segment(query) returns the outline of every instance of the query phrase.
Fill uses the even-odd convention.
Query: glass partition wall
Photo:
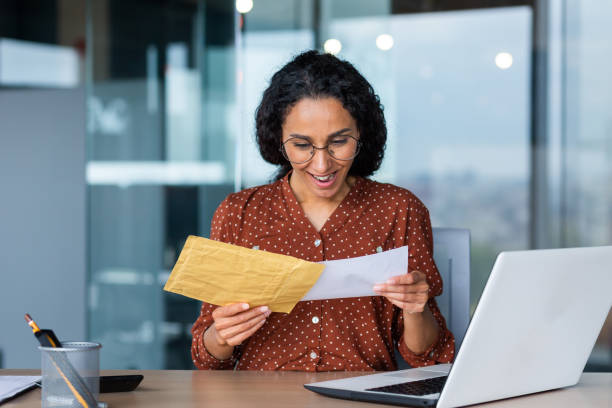
[[[89,189],[89,266],[90,270],[89,335],[104,344],[102,366],[117,368],[185,368],[190,366],[190,327],[198,311],[198,301],[161,291],[188,234],[207,236],[212,215],[219,202],[234,189],[234,176],[237,112],[235,70],[236,53],[234,28],[235,12],[233,5],[227,2],[181,1],[163,2],[110,0],[89,2],[90,56],[90,80],[88,90],[88,153],[87,178]]]
[[[389,135],[385,161],[375,180],[394,183],[411,190],[429,207],[434,226],[470,228],[472,235],[472,307],[476,304],[498,252],[511,249],[612,244],[611,116],[603,107],[612,90],[601,57],[608,54],[606,18],[612,17],[611,8],[596,1],[548,0],[534,5],[527,1],[468,2],[335,0],[255,0],[239,13],[233,2],[219,0],[127,1],[88,1],[88,156],[87,179],[89,187],[89,337],[104,343],[102,365],[108,368],[191,368],[189,330],[198,313],[198,302],[161,291],[188,233],[208,237],[210,220],[218,203],[230,192],[269,182],[275,169],[261,160],[254,139],[254,111],[271,75],[294,54],[310,48],[324,49],[352,62],[372,84],[384,103]],[[611,324],[606,325],[589,363],[590,369],[612,368]]]

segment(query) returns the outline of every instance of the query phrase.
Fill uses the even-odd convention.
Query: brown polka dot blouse
[[[381,296],[335,299],[299,302],[290,314],[272,313],[263,326],[240,346],[235,347],[232,358],[220,361],[208,353],[204,345],[203,334],[212,323],[212,311],[218,306],[203,303],[200,314],[192,329],[192,355],[195,366],[200,369],[228,369],[325,371],[340,370],[363,371],[397,369],[393,347],[398,347],[403,358],[413,367],[453,361],[454,353],[454,340],[433,298],[442,292],[442,281],[432,257],[432,234],[428,210],[411,192],[396,186],[359,178],[319,232],[312,226],[296,199],[286,177],[274,183],[248,189],[229,195],[217,209],[212,222],[210,238],[233,244],[292,256],[314,262],[357,257],[409,245],[409,270],[419,270],[426,274],[430,289],[429,306],[440,327],[438,340],[420,356],[412,353],[403,342],[403,320],[401,310]]]

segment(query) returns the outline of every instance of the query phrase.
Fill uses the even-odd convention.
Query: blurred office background
[[[352,62],[375,87],[385,107],[389,136],[384,165],[373,179],[397,184],[415,192],[430,209],[434,226],[470,228],[472,235],[472,309],[476,304],[498,252],[515,249],[612,245],[612,84],[609,73],[612,60],[612,3],[595,0],[237,0],[3,0],[0,4],[0,262],[0,367],[38,367],[34,340],[21,318],[28,311],[44,326],[54,328],[61,338],[102,342],[102,368],[159,369],[191,369],[189,330],[200,309],[197,301],[161,291],[188,233],[207,237],[215,206],[230,192],[268,182],[274,169],[260,159],[254,141],[254,111],[271,74],[297,52],[312,48],[324,49]],[[612,320],[609,315],[586,369],[612,371]]]

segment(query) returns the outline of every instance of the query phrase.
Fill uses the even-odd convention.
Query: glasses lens
[[[313,145],[309,142],[299,138],[293,138],[286,141],[283,145],[283,151],[288,161],[295,163],[302,163],[308,161],[313,155],[314,150]]]
[[[281,150],[286,159],[294,163],[298,164],[307,162],[313,157],[315,148],[309,141],[299,138],[291,138],[282,145]],[[340,160],[349,160],[353,158],[357,155],[359,148],[359,142],[354,138],[350,136],[337,136],[329,142],[327,149],[330,155],[334,158]],[[316,149],[325,149],[323,147]]]
[[[354,138],[350,136],[340,136],[331,140],[328,145],[328,150],[331,156],[337,159],[342,160],[349,160],[355,157],[358,151],[358,141]]]

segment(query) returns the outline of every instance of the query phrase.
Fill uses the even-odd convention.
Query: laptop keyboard
[[[431,394],[440,393],[446,381],[447,376],[442,376],[426,379],[424,380],[412,381],[380,387],[367,389],[366,391],[373,391],[398,394],[421,396]]]

